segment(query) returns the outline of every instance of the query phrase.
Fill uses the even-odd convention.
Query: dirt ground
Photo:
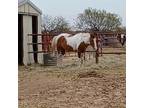
[[[95,64],[95,62],[94,58],[90,58],[92,59],[86,61],[82,66],[78,66],[76,62],[77,58],[75,57],[65,57],[64,61],[64,65],[61,69],[60,67],[55,67],[41,66],[37,64],[29,66],[19,66],[19,83],[18,81],[19,87],[19,94],[18,98],[19,102],[19,108],[125,108],[126,100],[126,80],[125,82],[126,78],[125,72],[126,66],[126,58],[124,54],[122,55],[104,55],[100,57],[99,64]]]

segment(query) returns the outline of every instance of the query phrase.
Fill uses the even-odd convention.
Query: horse
[[[61,58],[62,57],[64,56],[66,52],[75,51],[77,51],[78,57],[80,60],[82,65],[83,61],[83,58],[82,60],[83,55],[85,52],[87,47],[90,45],[94,48],[93,49],[97,50],[97,46],[95,34],[93,33],[78,33],[74,35],[70,35],[66,36],[62,34],[58,35],[56,43],[54,43],[53,42],[55,42],[55,38],[52,42],[52,44],[53,45],[55,44],[57,48],[58,54]]]
[[[122,35],[122,46],[124,46],[126,42],[126,36],[124,35]]]
[[[126,42],[126,35],[124,34],[119,34],[117,37],[122,46],[124,46]]]
[[[59,38],[63,36],[66,37],[70,36],[71,34],[66,33],[62,33],[58,35],[53,37],[51,44],[53,55],[56,55],[57,47],[57,42]]]

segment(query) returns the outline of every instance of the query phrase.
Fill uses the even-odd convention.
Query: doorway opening
[[[18,63],[19,65],[23,65],[23,15],[22,14],[18,14]]]
[[[36,53],[38,50],[38,45],[36,44],[38,41],[38,36],[34,35],[32,38],[32,42],[35,44],[33,44],[34,58],[34,62],[37,63],[38,63],[38,59],[36,58],[38,58],[38,54]],[[37,34],[38,32],[38,20],[37,16],[32,16],[32,34]]]

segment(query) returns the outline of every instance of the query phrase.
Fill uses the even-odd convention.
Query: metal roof
[[[37,11],[41,14],[42,14],[42,11],[34,4],[29,0],[18,0],[18,6],[21,6],[27,3],[30,5]]]

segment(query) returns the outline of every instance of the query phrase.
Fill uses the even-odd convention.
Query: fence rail
[[[97,35],[108,35],[104,38],[107,39],[117,39],[117,35],[120,34],[125,34],[125,33],[111,32],[97,32]],[[120,51],[122,52],[114,51],[116,52],[104,52],[100,53],[97,51],[85,51],[88,52],[94,52],[95,54],[95,62],[98,63],[99,61],[99,54],[126,54],[126,52],[122,51],[124,52]],[[43,50],[41,51],[31,51],[27,52],[30,54],[41,53],[48,54],[52,53],[52,51],[48,51],[48,52]],[[45,33],[47,34],[28,34],[28,36],[40,36],[41,38],[49,36],[49,34]],[[42,45],[46,44],[43,42],[39,42],[41,43],[26,43],[29,45]],[[106,42],[103,44],[106,44],[113,43],[111,44],[116,43],[120,43],[118,42]],[[76,53],[78,51],[71,51]],[[110,47],[105,47],[108,48]]]
[[[36,44],[34,45],[40,44],[41,45],[45,43],[28,43],[28,45],[33,45]]]
[[[102,52],[102,54],[126,54],[126,52],[122,51],[124,52]],[[84,51],[87,52],[97,52],[95,51]]]
[[[28,36],[49,36],[49,34],[28,34]]]

